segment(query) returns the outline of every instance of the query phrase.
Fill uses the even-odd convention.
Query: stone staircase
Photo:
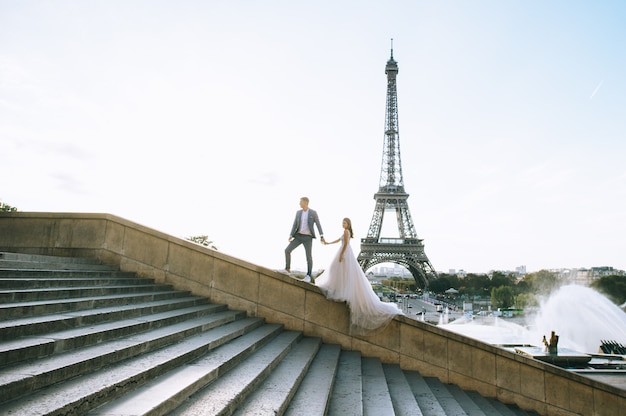
[[[323,344],[319,338],[307,337],[257,318],[176,289],[88,259],[5,253],[0,253],[0,415],[7,415],[322,415],[536,415],[439,381],[360,354],[356,351],[342,351],[338,345]]]

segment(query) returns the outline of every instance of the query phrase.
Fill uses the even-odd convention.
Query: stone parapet
[[[0,212],[0,251],[34,254],[96,258],[105,263],[119,265],[121,270],[131,272],[209,298],[211,302],[228,304],[231,309],[246,311],[249,316],[263,317],[267,322],[283,324],[287,329],[303,331],[306,336],[321,337],[325,343],[338,344],[345,350],[358,350],[365,356],[378,357],[385,363],[398,365],[404,370],[417,370],[424,376],[436,377],[443,382],[455,384],[464,389],[477,391],[482,395],[546,415],[626,415],[626,391],[608,385],[543,362],[399,315],[385,329],[369,336],[349,336],[349,312],[345,303],[328,301],[317,287],[264,267],[256,265],[109,214]]]

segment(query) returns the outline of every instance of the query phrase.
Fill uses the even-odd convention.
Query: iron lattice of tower
[[[428,286],[430,280],[438,277],[425,253],[423,241],[417,237],[407,202],[409,194],[405,192],[402,174],[398,125],[398,116],[396,78],[398,73],[397,63],[393,58],[393,44],[390,58],[387,62],[385,70],[387,77],[387,94],[384,145],[379,190],[374,196],[376,203],[374,212],[367,236],[361,240],[361,251],[358,256],[358,262],[364,271],[380,263],[394,263],[405,267],[410,271],[420,289]],[[381,237],[381,231],[385,212],[395,212],[399,234],[399,238],[389,238]]]

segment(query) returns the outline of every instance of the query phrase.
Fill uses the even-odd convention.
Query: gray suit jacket
[[[322,228],[316,211],[309,208],[308,211],[308,226],[310,231],[313,238],[316,238],[314,227],[314,225],[317,226],[320,236],[323,236]],[[297,232],[299,231],[300,227],[300,223],[303,210],[302,209],[297,211],[291,231],[290,236],[294,237]]]

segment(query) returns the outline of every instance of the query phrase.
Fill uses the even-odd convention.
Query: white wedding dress
[[[395,303],[382,302],[373,290],[363,271],[360,267],[348,241],[343,259],[340,263],[339,258],[343,244],[347,244],[342,237],[340,248],[328,268],[316,278],[316,284],[325,294],[328,299],[339,301],[346,301],[350,310],[350,330],[352,334],[364,335],[383,327],[391,321],[394,316],[402,313]]]

